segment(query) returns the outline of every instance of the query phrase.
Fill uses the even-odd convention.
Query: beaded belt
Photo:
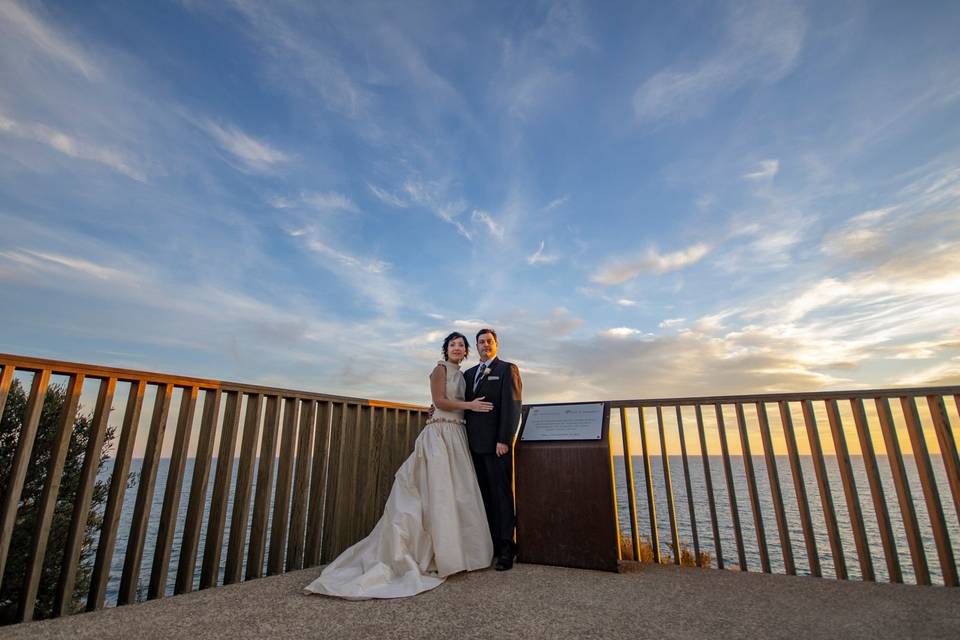
[[[466,424],[466,419],[457,419],[442,417],[433,417],[426,421],[426,425],[438,423],[442,423],[462,425]]]

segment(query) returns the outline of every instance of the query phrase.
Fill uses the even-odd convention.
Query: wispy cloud
[[[49,58],[65,65],[80,73],[88,79],[96,80],[101,78],[101,73],[97,66],[83,51],[54,29],[43,23],[14,0],[0,1],[0,25],[4,23],[32,42],[35,47]],[[0,33],[4,29],[0,26]]]
[[[638,256],[617,258],[600,267],[592,276],[592,280],[598,284],[607,285],[621,284],[638,276],[643,273],[662,274],[683,269],[700,261],[710,250],[709,246],[703,243],[699,243],[679,251],[663,254],[652,247]]]
[[[305,208],[322,213],[350,212],[354,213],[360,210],[350,197],[336,191],[322,192],[303,191],[297,197],[274,196],[269,199],[269,204],[276,209],[294,209]]]
[[[487,212],[477,209],[472,212],[472,220],[481,223],[491,235],[502,241],[504,238],[504,229],[502,225],[498,224],[496,220]]]
[[[332,22],[324,21],[324,38],[308,32],[303,26],[312,23],[305,14],[306,7],[270,5],[246,0],[233,0],[231,6],[244,18],[250,36],[260,44],[273,74],[282,79],[280,84],[297,93],[306,88],[316,93],[329,110],[351,118],[360,118],[365,112],[371,97],[361,84],[355,81],[332,45],[340,39]],[[296,82],[289,82],[292,77]]]
[[[677,65],[656,73],[643,82],[634,94],[633,104],[636,117],[643,123],[664,120],[677,121],[703,115],[721,97],[750,84],[776,82],[793,69],[801,52],[806,31],[806,19],[800,6],[790,0],[755,0],[734,5],[729,13],[725,43],[711,56],[687,68]]]
[[[407,208],[410,204],[408,201],[396,194],[392,193],[373,184],[367,183],[368,188],[375,197],[383,203],[396,208]]]
[[[97,142],[79,138],[52,127],[43,124],[18,122],[0,113],[0,132],[20,138],[34,141],[42,144],[70,157],[93,162],[103,165],[128,177],[141,182],[146,181],[146,175],[143,169],[137,166],[136,162],[125,153]]]
[[[0,251],[0,258],[37,272],[55,273],[59,275],[69,274],[84,277],[90,277],[98,280],[118,282],[131,280],[129,274],[124,271],[97,263],[78,257],[28,249],[17,249],[13,250]]]
[[[630,327],[614,327],[600,332],[600,335],[610,338],[620,339],[629,338],[637,336],[644,336],[649,337],[649,334],[645,334],[641,330]]]
[[[683,325],[686,321],[686,319],[681,317],[681,318],[666,319],[660,322],[658,326],[661,328],[671,328]]]
[[[400,193],[395,193],[368,183],[368,188],[378,200],[392,207],[399,208],[408,208],[413,206],[424,207],[444,222],[453,226],[457,232],[468,240],[472,240],[472,235],[458,218],[466,211],[467,207],[462,199],[451,198],[446,195],[447,189],[441,181],[427,181],[415,178],[409,178],[402,183]]]
[[[555,95],[565,87],[573,85],[573,78],[565,69],[565,62],[582,52],[594,50],[596,45],[588,27],[584,5],[577,0],[562,0],[550,4],[542,18],[531,28],[511,38],[504,39],[502,45],[502,64],[501,77],[496,84],[495,97],[511,116],[522,121],[536,110],[548,104],[548,98]]]
[[[271,146],[267,143],[256,139],[232,125],[222,126],[212,121],[208,121],[202,126],[222,148],[233,156],[247,170],[259,173],[273,172],[277,165],[285,163],[291,159],[289,155]]]
[[[570,199],[568,195],[563,196],[555,199],[550,202],[542,208],[542,212],[548,212],[563,206],[568,203]]]
[[[556,262],[559,258],[559,256],[544,253],[545,249],[545,241],[541,240],[539,247],[534,253],[527,257],[527,263],[533,266],[549,264]]]
[[[374,274],[380,274],[386,272],[390,267],[389,263],[376,259],[365,259],[337,249],[326,244],[315,238],[311,238],[306,241],[307,248],[314,252],[322,255],[350,269],[358,269],[364,272]]]
[[[763,180],[772,178],[777,175],[779,168],[779,160],[775,159],[769,159],[758,162],[754,169],[743,175],[743,178],[750,180]]]

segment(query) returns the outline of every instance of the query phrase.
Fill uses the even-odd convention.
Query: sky
[[[502,356],[522,369],[525,402],[613,399],[960,384],[960,4],[953,2],[395,2],[49,2],[0,0],[0,352],[405,402],[428,402],[427,375],[448,332],[496,328]]]

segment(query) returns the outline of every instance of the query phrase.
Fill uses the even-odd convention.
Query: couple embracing
[[[521,382],[517,365],[498,359],[498,337],[492,329],[480,329],[475,338],[481,362],[463,373],[460,366],[471,351],[467,337],[455,331],[445,338],[442,348],[443,358],[430,374],[430,389],[434,408],[410,455],[399,468],[382,516],[370,534],[329,564],[305,591],[349,599],[392,598],[411,596],[439,586],[449,574],[488,568],[494,559],[496,570],[512,569],[515,552],[513,534],[515,519],[512,486],[512,438],[521,416]]]

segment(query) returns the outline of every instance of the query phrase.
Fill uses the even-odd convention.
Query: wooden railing
[[[395,473],[425,423],[425,407],[0,354],[0,414],[16,381],[25,388],[25,406],[12,460],[0,473],[0,577],[4,574],[47,391],[53,384],[63,384],[63,405],[54,429],[30,541],[20,588],[16,619],[33,620],[47,556],[59,556],[52,615],[71,614],[92,498],[98,481],[109,484],[87,593],[79,609],[102,609],[112,576],[118,605],[324,564],[371,530],[381,512]],[[629,545],[634,558],[642,558],[641,546],[648,543],[653,562],[664,561],[663,546],[678,564],[688,549],[697,564],[784,573],[957,586],[956,545],[960,538],[960,471],[954,426],[960,423],[960,387],[614,401],[611,416],[624,453],[619,474],[628,506]],[[91,427],[63,549],[48,549],[61,479],[82,395],[94,393]],[[112,467],[107,478],[97,476],[113,404],[124,406],[111,451]],[[135,452],[143,456],[132,510],[126,492]],[[149,532],[155,531],[145,594],[140,579]],[[168,461],[162,501],[153,498],[163,461]],[[679,505],[674,487],[677,457],[683,474]],[[858,564],[850,571],[846,558],[852,545]],[[637,515],[646,509],[649,527],[640,528]],[[732,541],[736,548],[736,563],[725,559]],[[660,545],[662,526],[667,526],[669,545]],[[708,512],[710,531],[697,526]],[[181,495],[186,495],[186,513],[181,515]],[[931,571],[930,549],[939,561]],[[834,504],[840,484],[843,504]],[[128,523],[124,545],[120,522]],[[665,509],[668,522],[657,522]]]
[[[0,354],[0,415],[15,379],[29,376],[26,406],[11,468],[0,471],[5,480],[0,511],[0,578],[4,575],[28,469],[48,388],[59,378],[65,386],[65,399],[53,438],[24,577],[16,619],[32,620],[49,542],[49,532],[81,395],[97,383],[92,423],[66,541],[60,557],[53,616],[71,613],[82,548],[110,412],[116,400],[125,404],[114,451],[108,491],[85,607],[88,611],[104,607],[134,452],[143,454],[135,502],[129,523],[116,604],[134,603],[142,594],[139,578],[150,524],[157,526],[145,598],[161,598],[167,593],[168,577],[175,575],[174,594],[188,591],[232,583],[325,563],[371,530],[379,516],[396,472],[427,418],[423,407],[220,381]],[[159,518],[152,507],[158,471],[165,456],[170,455]],[[185,519],[178,516],[185,481],[190,483]],[[172,405],[177,405],[172,444],[167,429]],[[225,563],[222,552],[229,510],[230,521]],[[188,459],[193,459],[191,479],[184,478]],[[178,539],[179,554],[173,567],[170,560]],[[201,540],[203,545],[198,582],[196,576]],[[215,473],[210,499],[207,495],[210,474]]]
[[[735,564],[742,570],[759,570],[849,579],[848,556],[852,545],[856,556],[855,578],[877,581],[877,564],[885,565],[883,580],[905,582],[903,539],[909,551],[911,583],[958,585],[956,558],[960,539],[960,469],[954,427],[960,407],[960,387],[948,387],[616,401],[611,404],[612,433],[617,433],[624,452],[619,483],[626,489],[631,550],[635,559],[642,556],[641,544],[648,544],[654,562],[661,562],[661,527],[667,527],[672,562],[680,563],[686,549],[695,562],[723,568]],[[678,461],[683,475],[680,491],[687,504],[677,505],[674,487]],[[844,507],[840,515],[834,499],[839,476]],[[928,559],[930,546],[935,550],[938,572],[932,577]],[[725,560],[731,537],[736,547],[736,563]],[[753,525],[740,521],[745,497]],[[640,528],[637,514],[646,506],[648,526]],[[658,523],[658,505],[667,511],[667,522]],[[894,510],[888,504],[891,485],[896,498]],[[918,484],[922,499],[921,510],[914,502]],[[708,514],[710,531],[697,524],[702,523]],[[750,533],[751,553],[747,554],[746,534]],[[635,478],[644,488],[637,496]],[[729,432],[733,429],[739,434],[739,444]],[[823,436],[824,422],[829,426],[829,436]],[[776,553],[776,566],[772,566],[771,549]],[[642,466],[642,474],[634,470],[635,461]],[[634,443],[639,435],[639,455]]]

